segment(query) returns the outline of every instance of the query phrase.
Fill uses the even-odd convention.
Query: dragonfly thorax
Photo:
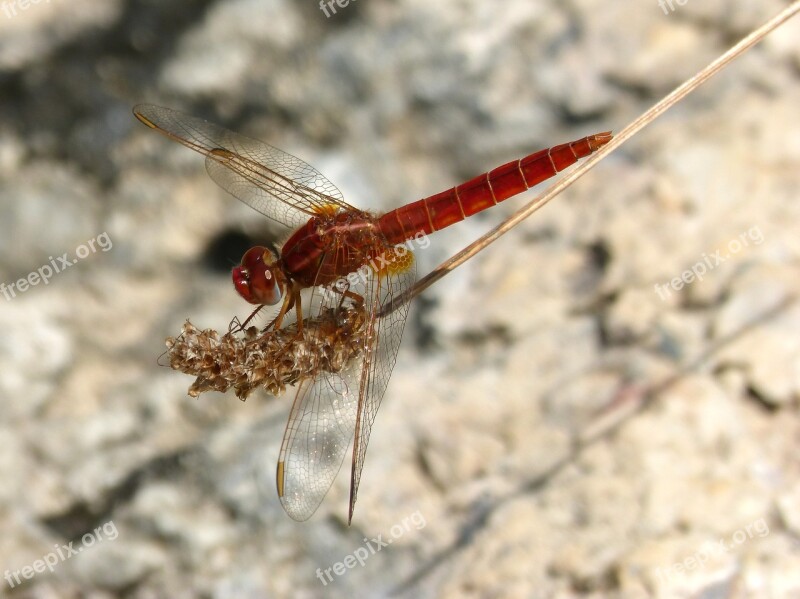
[[[376,225],[376,218],[367,212],[341,213],[313,217],[303,226],[298,229],[284,244],[281,251],[281,261],[288,277],[304,286],[327,285],[357,270],[385,249],[385,243]]]

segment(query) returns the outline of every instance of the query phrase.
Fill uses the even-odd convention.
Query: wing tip
[[[148,106],[147,104],[138,104],[133,107],[132,111],[135,118],[148,127],[153,129],[157,129],[157,126],[147,117],[144,114]]]

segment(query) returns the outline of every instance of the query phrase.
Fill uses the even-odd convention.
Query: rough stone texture
[[[273,0],[32,2],[15,14],[0,12],[0,283],[9,284],[105,232],[113,246],[88,255],[48,282],[0,300],[0,573],[19,571],[71,541],[85,550],[12,588],[0,580],[0,595],[27,597],[238,597],[583,597],[800,597],[800,338],[799,203],[800,175],[800,22],[791,22],[636,137],[562,197],[435,286],[414,303],[394,373],[373,431],[352,528],[345,527],[349,477],[342,472],[313,519],[301,525],[286,517],[274,492],[273,473],[291,397],[185,396],[192,379],[156,364],[165,338],[178,332],[185,319],[219,330],[250,311],[231,289],[228,269],[246,244],[285,236],[208,180],[200,157],[140,126],[130,114],[131,105],[146,100],[204,116],[301,156],[328,176],[354,205],[381,211],[435,192],[535,149],[622,126],[783,6],[783,2],[687,2],[665,15],[656,2],[597,2],[356,0],[327,19],[316,4]],[[423,273],[522,205],[522,197],[436,235],[417,258]],[[393,543],[325,586],[315,576],[379,536]],[[82,538],[96,529],[103,540],[85,547]],[[678,281],[692,267],[703,280]]]

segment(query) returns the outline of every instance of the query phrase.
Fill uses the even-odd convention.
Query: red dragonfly
[[[337,187],[309,164],[266,143],[237,134],[210,122],[163,107],[143,104],[134,107],[134,115],[145,125],[204,155],[207,172],[222,188],[267,217],[287,227],[288,237],[277,255],[261,245],[249,249],[231,275],[237,292],[247,301],[258,306],[250,317],[266,305],[280,306],[279,312],[263,331],[278,330],[290,310],[295,309],[297,326],[302,327],[304,313],[310,320],[327,311],[340,309],[346,303],[365,313],[363,348],[356,359],[341,372],[320,372],[298,385],[277,463],[277,491],[285,511],[295,520],[304,521],[314,513],[333,483],[353,440],[348,523],[352,518],[371,429],[396,360],[415,277],[413,254],[406,249],[409,241],[442,229],[540,183],[606,144],[612,137],[609,131],[546,149],[503,165],[452,188],[380,215],[358,209],[346,203]]]

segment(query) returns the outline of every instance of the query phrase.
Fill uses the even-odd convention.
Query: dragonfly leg
[[[301,287],[295,283],[290,289],[287,298],[281,311],[273,322],[275,329],[279,328],[282,320],[288,310],[294,307],[296,312],[296,332],[292,340],[302,339],[303,333],[303,316],[302,312]]]
[[[365,300],[363,296],[354,292],[347,290],[342,292],[343,297],[339,307],[341,307],[341,303],[343,303],[345,297],[349,297],[349,298],[353,299],[357,307],[363,306]]]
[[[244,330],[247,325],[257,314],[264,306],[263,304],[257,307],[248,317],[243,323],[239,323],[238,318],[234,318],[229,327],[229,333],[238,333]]]
[[[359,309],[363,306],[364,302],[364,297],[361,295],[347,289],[340,289],[336,287],[331,287],[331,291],[338,293],[342,296],[336,308],[336,312],[342,309],[345,299],[348,298],[352,299],[355,303],[355,307]]]
[[[303,320],[301,300],[301,287],[295,283],[289,290],[282,307],[275,319],[265,327],[264,332],[270,329],[275,330],[279,329],[283,319],[290,309],[294,306],[296,313],[296,332],[293,336],[287,343],[289,344],[302,338],[303,334]]]
[[[303,325],[302,311],[301,300],[301,296],[298,289],[296,296],[295,306],[297,317],[297,335],[298,337],[302,335]]]
[[[301,287],[294,283],[289,289],[285,297],[281,308],[278,314],[264,329],[264,331],[271,330],[269,329],[275,330],[279,329],[285,316],[292,307],[297,307],[298,315],[298,331],[302,332],[302,320],[300,310],[300,293]]]

